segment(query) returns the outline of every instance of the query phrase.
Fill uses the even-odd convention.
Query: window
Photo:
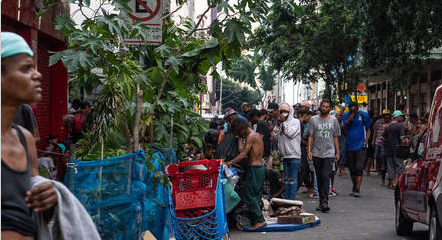
[[[442,71],[440,70],[435,70],[437,71],[432,71],[431,74],[431,81],[436,81],[441,79],[442,77]]]

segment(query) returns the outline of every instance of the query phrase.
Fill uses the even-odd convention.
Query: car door
[[[431,110],[429,120],[425,150],[424,159],[421,173],[419,177],[418,191],[419,191],[425,194],[425,200],[424,204],[427,211],[419,214],[419,222],[428,223],[429,215],[428,202],[432,194],[434,195],[436,202],[441,202],[440,198],[441,186],[440,166],[442,157],[442,86],[440,86],[435,93]],[[438,208],[440,217],[442,214],[442,208]]]
[[[422,175],[422,170],[425,164],[425,162],[420,159],[409,159],[407,164],[404,169],[403,173],[404,177],[404,184],[403,189],[404,193],[403,198],[403,206],[406,213],[410,218],[417,221],[419,218],[419,212],[425,212],[425,207],[422,207],[422,203],[425,198],[424,196],[425,194],[419,190],[420,179]]]

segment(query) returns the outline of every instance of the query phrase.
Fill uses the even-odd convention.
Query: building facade
[[[416,74],[411,83],[410,87],[404,90],[396,91],[393,90],[391,84],[391,76],[386,74],[372,77],[368,80],[368,90],[369,108],[378,110],[387,109],[393,111],[398,109],[399,104],[405,103],[409,113],[415,113],[421,116],[430,110],[432,100],[435,91],[438,86],[442,84],[442,60],[435,60],[431,63],[424,66],[422,71]]]

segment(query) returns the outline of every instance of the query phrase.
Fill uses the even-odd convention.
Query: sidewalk
[[[321,220],[321,224],[316,227],[293,232],[263,233],[259,233],[231,232],[232,240],[286,240],[290,239],[303,240],[328,240],[330,239],[343,240],[422,240],[427,239],[427,227],[421,224],[416,223],[414,226],[414,231],[412,235],[407,237],[396,236],[394,221],[395,208],[394,207],[394,191],[378,185],[380,179],[376,173],[373,173],[368,177],[364,175],[361,190],[362,198],[355,198],[348,195],[351,189],[351,180],[349,175],[335,177],[335,187],[338,191],[338,195],[334,197],[330,197],[329,204],[331,208],[330,213],[322,213],[314,211],[318,204],[318,199],[308,198],[305,193],[301,193],[306,189],[301,188],[299,192],[300,200],[304,202],[304,208],[308,212],[317,214]]]

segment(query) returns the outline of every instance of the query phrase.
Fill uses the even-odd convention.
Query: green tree
[[[354,75],[347,72],[355,66],[354,60],[357,53],[358,39],[357,32],[358,26],[355,20],[355,13],[351,10],[352,6],[349,0],[342,1],[301,1],[298,6],[294,1],[275,1],[268,16],[254,34],[251,44],[268,57],[270,62],[276,71],[280,71],[286,79],[292,79],[306,83],[315,82],[321,77],[326,83],[326,88],[323,96],[334,100],[336,92],[341,102],[346,91],[345,83],[356,79],[348,77]]]
[[[255,52],[254,55],[243,55],[240,57],[233,60],[231,69],[226,73],[231,77],[239,82],[248,84],[251,88],[255,90],[258,95],[260,100],[261,106],[264,106],[264,102],[266,98],[266,92],[271,91],[276,83],[275,78],[275,73],[273,69],[269,64],[266,64],[266,59],[262,56]]]
[[[267,8],[266,1],[242,0],[231,6],[227,1],[217,0],[208,0],[208,6],[203,15],[209,12],[211,8],[217,7],[221,17],[215,20],[208,29],[201,29],[202,16],[196,23],[184,18],[181,22],[172,22],[169,14],[163,18],[163,44],[159,46],[134,47],[124,44],[123,39],[138,37],[146,42],[148,29],[140,23],[134,23],[122,16],[130,10],[127,5],[127,0],[115,0],[99,2],[112,4],[120,14],[111,13],[100,7],[92,17],[85,16],[86,20],[78,27],[69,16],[58,16],[55,22],[56,28],[62,32],[66,38],[68,45],[66,50],[54,53],[51,57],[50,64],[54,64],[61,60],[67,68],[71,78],[71,84],[77,88],[83,88],[89,92],[96,88],[100,89],[95,105],[92,127],[81,147],[79,152],[83,158],[96,159],[103,152],[105,157],[115,153],[122,154],[126,151],[135,151],[140,146],[148,151],[153,147],[162,148],[170,145],[170,130],[172,116],[174,123],[173,147],[179,148],[183,143],[191,143],[199,147],[203,146],[201,134],[204,128],[199,115],[193,112],[194,105],[199,102],[197,95],[206,91],[206,86],[200,77],[207,74],[210,68],[222,61],[225,71],[230,68],[231,59],[239,56],[244,45],[245,35],[250,32],[252,22],[260,19]],[[83,8],[90,8],[90,1],[70,0],[80,5],[81,14]],[[184,1],[179,0],[177,5],[183,5]],[[209,29],[209,35],[204,31]]]
[[[256,91],[253,91],[246,87],[239,86],[241,85],[228,79],[223,79],[223,86],[222,107],[222,111],[224,114],[225,109],[230,108],[234,109],[238,112],[241,108],[241,104],[245,101],[253,105],[260,103],[260,97]],[[219,97],[220,93],[220,81],[216,81],[216,93]]]
[[[419,70],[419,65],[429,59],[430,51],[435,48],[442,47],[442,5],[440,1],[434,0],[424,0],[420,1],[404,0],[380,1],[355,1],[354,3],[360,25],[361,55],[362,53],[364,67],[371,69],[370,73],[375,72],[388,72],[394,75],[393,87],[403,89],[407,88],[414,72]]]

